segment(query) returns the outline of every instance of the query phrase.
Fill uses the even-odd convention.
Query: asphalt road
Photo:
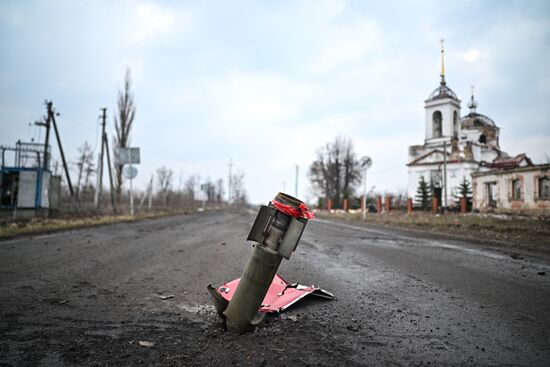
[[[442,238],[427,234],[358,226],[323,220],[311,220],[297,250],[289,261],[284,261],[278,273],[290,282],[318,285],[336,295],[338,300],[305,299],[277,317],[269,318],[265,328],[243,336],[223,332],[206,289],[207,284],[217,285],[239,277],[250,252],[250,245],[244,242],[254,218],[252,212],[209,212],[124,224],[119,224],[39,236],[0,241],[0,365],[102,365],[276,365],[550,365],[550,259],[526,254],[513,254],[476,243]],[[141,346],[143,340],[153,346]]]

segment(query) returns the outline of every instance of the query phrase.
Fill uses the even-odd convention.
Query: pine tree
[[[466,206],[468,211],[471,210],[472,204],[473,192],[471,188],[470,182],[467,180],[465,176],[463,176],[463,179],[457,189],[456,195],[454,195],[457,206],[460,206],[460,202],[462,198],[466,198],[467,206]]]
[[[417,191],[415,198],[415,204],[425,210],[429,210],[431,206],[432,193],[430,185],[425,181],[424,176],[421,176],[418,186]]]

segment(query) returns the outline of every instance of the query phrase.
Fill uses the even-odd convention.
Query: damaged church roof
[[[478,103],[474,97],[473,85],[472,88],[471,97],[468,106],[470,109],[470,113],[467,115],[461,118],[461,127],[464,129],[474,129],[480,127],[492,127],[497,128],[496,124],[492,119],[485,115],[476,112],[476,108],[478,107]]]
[[[461,127],[464,129],[470,129],[484,126],[491,127],[496,127],[495,123],[492,119],[485,115],[475,112],[471,112],[467,115],[461,118]]]
[[[454,91],[447,86],[443,78],[440,85],[429,95],[427,101],[431,101],[439,99],[450,98],[459,101],[459,100],[457,96]]]

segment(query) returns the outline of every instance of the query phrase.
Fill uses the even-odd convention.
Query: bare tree
[[[349,138],[341,137],[337,137],[332,143],[328,143],[317,150],[317,157],[310,167],[309,175],[313,188],[319,195],[325,199],[331,199],[335,207],[342,207],[342,200],[351,198],[354,192],[355,186],[361,181],[361,170],[352,142]]]
[[[212,181],[211,182],[210,178],[206,178],[205,182],[201,185],[201,190],[205,193],[206,197],[207,202],[211,202],[215,200],[216,192],[216,188]]]
[[[247,194],[246,190],[244,186],[244,177],[245,177],[244,173],[239,173],[231,176],[231,182],[232,202],[236,204],[247,204]]]
[[[218,179],[217,181],[213,181],[207,177],[203,184],[201,184],[201,190],[205,193],[207,201],[211,203],[221,203],[224,191],[224,184],[222,179]]]
[[[88,160],[85,168],[84,169],[84,183],[83,188],[85,193],[91,194],[93,193],[95,189],[93,183],[90,181],[96,171],[96,169],[94,161],[93,158]],[[93,156],[93,152],[91,152],[91,155]]]
[[[86,140],[83,145],[78,148],[79,156],[78,160],[76,164],[78,171],[78,176],[75,195],[79,199],[81,189],[81,185],[83,174],[85,175],[85,182],[84,187],[88,186],[90,174],[94,171],[93,164],[93,150]]]
[[[115,115],[114,121],[116,133],[114,137],[114,148],[125,148],[129,147],[130,139],[130,134],[135,115],[136,109],[134,103],[134,97],[131,91],[132,80],[131,79],[131,70],[127,68],[124,81],[124,87],[122,91],[119,91],[117,103],[117,107],[118,111]],[[122,191],[123,180],[122,171],[123,165],[115,164],[116,176],[116,180],[115,187],[118,198]]]
[[[349,139],[343,139],[342,143],[343,147],[342,149],[343,157],[343,175],[342,198],[350,200],[354,192],[354,186],[361,182],[361,169],[359,161],[354,151],[353,142]]]
[[[195,200],[197,183],[200,182],[200,177],[197,175],[192,175],[188,177],[189,178],[185,181],[184,188],[184,192],[186,197],[191,201]]]
[[[216,183],[216,201],[219,205],[222,201],[222,200],[224,193],[224,184],[223,179],[218,179]]]
[[[168,194],[172,186],[173,171],[163,166],[157,169],[157,179],[159,188],[159,192],[163,198],[166,204],[168,202]]]

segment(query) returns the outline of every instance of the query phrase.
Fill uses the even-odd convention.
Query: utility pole
[[[46,129],[47,129],[45,146],[46,151],[49,143],[49,130],[51,125],[53,125],[54,130],[64,169],[70,194],[75,201],[77,211],[79,207],[78,200],[75,196],[73,188],[69,173],[68,166],[65,157],[60,137],[55,118],[56,113],[53,108],[53,103],[50,101],[46,101],[47,110]],[[44,164],[47,168],[47,160],[45,159]],[[47,152],[45,158],[48,156]]]
[[[444,211],[447,206],[447,163],[446,146],[446,142],[445,140],[443,144],[444,152],[444,175],[443,179],[444,191],[444,207],[443,209]]]
[[[149,189],[148,204],[148,211],[150,211],[152,206],[152,202],[153,188],[153,175],[151,175],[150,185]]]
[[[109,148],[107,135],[105,130],[106,128],[106,114],[107,108],[101,108],[102,113],[101,117],[102,121],[101,150],[99,158],[98,167],[98,174],[96,194],[95,193],[94,201],[96,209],[99,209],[100,203],[100,198],[102,191],[102,182],[104,156],[106,152],[107,163],[107,167],[109,175],[110,190],[111,202],[113,213],[117,213],[115,202],[115,197],[113,179],[112,175]]]
[[[102,185],[103,169],[104,151],[105,145],[103,139],[104,134],[105,136],[106,118],[106,108],[102,108],[102,114],[101,118],[102,120],[101,124],[102,128],[101,139],[101,146],[100,153],[98,157],[98,167],[97,182],[96,189],[94,197],[94,202],[96,210],[99,209],[100,203],[100,199],[102,192]]]
[[[51,125],[50,120],[47,116],[45,120],[46,121],[35,121],[34,125],[44,127],[46,128],[46,132],[44,146],[44,152],[42,165],[44,169],[48,169],[49,155],[49,143],[50,131]],[[37,163],[40,165],[40,162]],[[39,137],[40,139],[40,134]]]
[[[133,178],[132,159],[130,159],[129,167],[130,173],[130,187],[129,191],[130,195],[130,215],[133,216],[134,216],[134,210],[133,191],[133,186],[132,181],[133,183]]]
[[[102,173],[103,175],[102,169],[102,165],[103,161],[102,157],[102,153],[99,153],[98,156],[97,174],[96,177],[96,189],[94,195],[94,206],[96,210],[99,209],[99,200],[101,195],[102,187]],[[101,141],[101,150],[103,149],[103,145]]]
[[[232,189],[232,174],[231,170],[232,170],[232,162],[231,158],[228,165],[229,169],[228,186],[228,205],[229,205],[231,201]]]
[[[115,201],[115,195],[111,165],[111,164],[108,141],[106,133],[105,133],[103,138],[105,146],[106,155],[107,159],[107,163],[109,175],[110,185],[110,191],[112,210],[116,215],[117,211]]]
[[[295,164],[296,171],[295,178],[295,196],[293,197],[297,198],[298,196],[298,185],[299,169],[299,165],[297,164]]]
[[[35,125],[45,127],[46,131],[44,147],[43,168],[48,170],[49,152],[49,144],[50,128],[51,126],[49,117],[47,117],[45,122],[35,122]]]
[[[363,219],[366,219],[367,205],[367,167],[365,167],[364,172],[364,182],[363,197],[363,201],[362,210],[363,208],[362,215]]]

